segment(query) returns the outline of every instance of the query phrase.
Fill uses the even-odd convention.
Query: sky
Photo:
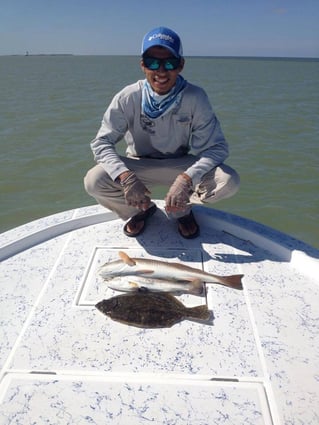
[[[120,55],[139,55],[142,37],[151,29],[160,26],[166,26],[176,31],[181,37],[185,56],[262,56],[285,57],[319,57],[319,0],[152,0],[0,0],[0,55],[25,54],[27,50],[31,54]]]

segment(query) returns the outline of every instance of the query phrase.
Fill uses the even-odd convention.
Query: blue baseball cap
[[[150,31],[144,36],[142,44],[142,48],[141,52],[143,56],[147,50],[152,47],[156,46],[160,46],[164,47],[170,51],[175,57],[179,58],[183,56],[183,52],[182,45],[181,41],[178,35],[172,30],[168,28],[164,27],[159,27]]]

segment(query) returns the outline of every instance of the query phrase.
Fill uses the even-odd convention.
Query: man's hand
[[[183,173],[178,175],[176,179],[170,188],[165,198],[166,205],[165,208],[167,212],[174,212],[181,211],[185,210],[189,202],[190,196],[193,192],[192,185],[192,180],[187,174]]]
[[[119,178],[120,183],[123,189],[125,199],[127,204],[141,210],[145,210],[149,207],[151,200],[149,196],[151,193],[141,181],[137,177],[133,171],[127,171],[120,175]]]

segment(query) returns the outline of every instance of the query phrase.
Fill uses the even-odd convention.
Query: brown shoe
[[[136,237],[142,233],[145,229],[146,224],[148,219],[154,214],[158,206],[154,205],[144,211],[141,211],[129,219],[129,220],[125,225],[123,229],[124,234],[129,237]],[[142,227],[138,226],[138,231],[134,232],[128,230],[128,227],[134,227],[141,222],[143,223]]]
[[[199,235],[200,231],[199,227],[196,221],[192,211],[190,213],[185,216],[181,217],[177,219],[178,223],[178,230],[181,236],[186,239],[193,239],[197,237]]]

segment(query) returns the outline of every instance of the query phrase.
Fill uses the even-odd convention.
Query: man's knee
[[[226,185],[227,189],[228,196],[226,197],[230,197],[234,195],[238,192],[240,185],[240,179],[239,175],[233,168],[231,174],[229,174],[229,178]]]
[[[93,178],[92,177],[92,173],[90,169],[85,176],[84,179],[84,187],[87,193],[91,195],[95,192],[94,188],[95,186],[95,182]]]
[[[104,170],[100,167],[95,166],[97,167],[94,167],[88,171],[84,178],[84,187],[86,191],[89,195],[93,196],[99,193],[103,187],[102,179],[106,180],[105,179],[104,175],[106,174]]]
[[[218,167],[212,172],[207,174],[202,181],[199,186],[197,195],[199,196],[202,202],[214,203],[232,196],[239,190],[240,178],[237,172],[229,166],[223,164]]]

